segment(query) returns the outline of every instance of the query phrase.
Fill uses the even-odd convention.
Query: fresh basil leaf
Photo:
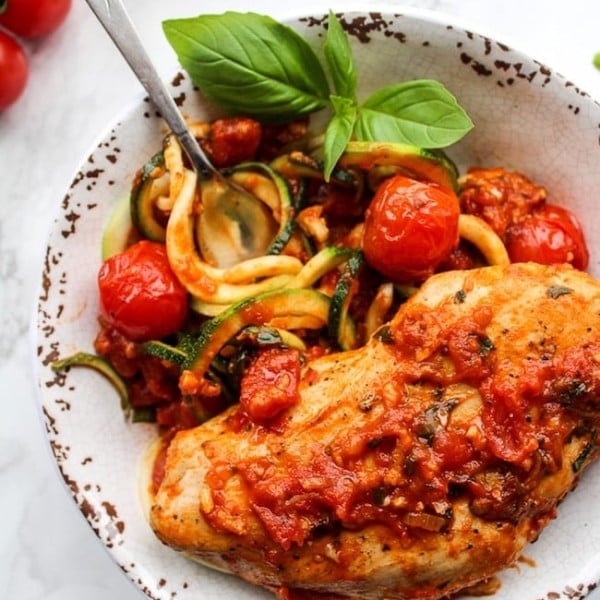
[[[328,106],[329,84],[319,60],[307,41],[292,29],[267,16],[253,13],[239,13],[230,11],[220,15],[202,15],[197,17],[163,21],[164,33],[193,82],[204,94],[230,113],[250,115],[269,122],[284,122],[316,111]]]
[[[600,52],[599,52],[595,54],[594,55],[592,61],[594,66],[598,69],[600,70]]]
[[[330,10],[328,24],[326,39],[324,46],[324,53],[329,71],[331,75],[335,90],[338,96],[355,100],[356,96],[357,78],[356,70],[348,38],[334,12]]]
[[[360,107],[355,133],[358,140],[371,141],[382,140],[405,143],[427,148],[438,148],[447,146],[459,140],[473,127],[473,123],[454,97],[441,83],[431,80],[415,80],[384,87],[372,94]]]
[[[332,95],[330,99],[334,111],[334,115],[329,123],[325,132],[323,147],[324,155],[324,172],[325,180],[328,181],[332,172],[340,157],[344,151],[352,135],[357,115],[357,107],[355,102],[350,99],[338,96]]]
[[[8,0],[0,0],[0,14],[4,13],[6,11],[8,4]]]

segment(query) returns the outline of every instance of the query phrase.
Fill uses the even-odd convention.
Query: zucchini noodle
[[[235,266],[232,270],[213,267],[203,260],[197,251],[194,236],[194,218],[196,210],[195,202],[197,191],[197,177],[195,173],[185,169],[183,185],[175,201],[168,223],[166,233],[166,247],[172,269],[185,288],[196,298],[220,304],[229,304],[240,301],[264,291],[280,287],[290,280],[291,276],[299,272],[302,266],[300,261],[292,257],[278,256],[249,261]],[[240,279],[246,281],[264,276],[268,278],[252,283],[240,283]],[[230,274],[235,284],[227,281]]]
[[[500,238],[488,224],[482,219],[473,215],[461,214],[459,217],[459,236],[473,244],[482,254],[490,265],[508,265],[510,261],[505,245]]]
[[[182,149],[176,137],[171,134],[166,137],[163,149],[164,161],[166,169],[169,174],[169,195],[168,197],[171,209],[182,189],[185,176],[185,171],[183,159]],[[165,209],[169,208],[167,205]]]
[[[366,213],[380,183],[399,175],[435,186],[462,203],[463,186],[487,181],[478,171],[474,177],[458,177],[458,169],[445,154],[396,143],[351,142],[327,181],[320,160],[310,153],[315,138],[296,139],[289,149],[282,144],[269,158],[253,156],[221,168],[223,175],[255,196],[273,221],[260,256],[243,256],[246,236],[265,236],[244,212],[231,214],[217,205],[217,223],[209,220],[209,202],[219,197],[216,180],[201,180],[189,167],[177,138],[167,135],[161,149],[140,168],[133,181],[130,197],[119,203],[102,237],[103,260],[110,259],[140,238],[164,245],[169,267],[188,295],[188,316],[182,329],[163,339],[152,339],[135,346],[139,360],[154,359],[153,369],[174,368],[178,374],[179,398],[196,418],[205,419],[235,400],[248,358],[265,346],[290,348],[307,356],[352,350],[366,344],[372,336],[379,335],[398,307],[419,289],[421,280],[391,280],[372,265],[363,251]],[[467,213],[463,208],[457,219],[455,247],[445,261],[430,271],[507,264],[511,261],[502,235],[480,214]],[[214,143],[211,123],[194,122],[191,130],[204,145]],[[113,368],[110,373],[123,397],[129,385]],[[78,360],[57,363],[57,369],[82,363]],[[156,415],[163,413],[160,399]],[[504,170],[495,167],[494,178]],[[223,229],[224,233],[217,241],[214,236]],[[133,398],[131,411],[137,411]]]

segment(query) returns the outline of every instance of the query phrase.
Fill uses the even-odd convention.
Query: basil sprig
[[[221,15],[202,15],[197,17],[168,20],[163,23],[165,35],[194,84],[229,113],[252,116],[264,122],[285,122],[329,107],[333,113],[324,135],[325,174],[328,178],[349,140],[401,142],[424,148],[443,148],[459,140],[473,127],[473,123],[452,94],[439,82],[425,79],[398,83],[380,88],[361,103],[357,100],[357,74],[348,37],[334,13],[330,11],[324,49],[324,66],[308,42],[292,29],[265,15],[229,11]],[[325,66],[334,89],[332,93]]]

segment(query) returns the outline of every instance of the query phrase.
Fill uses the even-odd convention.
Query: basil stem
[[[325,159],[324,172],[324,177],[328,181],[333,170],[351,138],[353,132],[357,114],[357,110],[355,102],[347,98],[333,95],[330,98],[334,110],[334,114],[326,129],[324,139],[323,150]]]

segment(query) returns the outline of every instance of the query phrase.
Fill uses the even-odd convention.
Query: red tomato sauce
[[[338,528],[360,529],[370,524],[385,524],[409,544],[412,537],[443,530],[452,517],[452,500],[457,496],[466,496],[474,513],[489,520],[503,519],[515,522],[533,508],[523,499],[543,474],[555,473],[561,466],[563,444],[580,418],[569,413],[569,403],[576,397],[597,398],[600,374],[594,372],[591,356],[599,353],[600,347],[566,351],[549,359],[529,360],[518,368],[501,365],[491,368],[489,347],[481,340],[491,314],[482,309],[441,334],[430,358],[433,365],[442,356],[449,357],[453,367],[433,373],[423,368],[423,361],[415,356],[397,375],[393,388],[406,391],[406,397],[387,402],[384,413],[348,431],[334,443],[326,444],[314,440],[301,455],[286,451],[285,425],[279,424],[281,450],[269,458],[241,460],[235,470],[243,479],[251,506],[273,541],[284,550],[302,544],[320,531],[334,531]],[[450,416],[458,401],[442,392],[454,382],[467,382],[479,390],[483,401],[480,421],[452,424]],[[397,347],[405,362],[407,352],[398,341],[405,336],[426,335],[409,324],[406,330],[395,331]],[[224,526],[217,505],[227,500],[216,495],[217,510],[206,516],[216,528]],[[255,430],[256,439],[271,433],[262,421]],[[220,467],[215,466],[208,482],[212,486]],[[481,429],[479,437],[472,435],[471,424]],[[374,389],[372,394],[384,398],[386,391]],[[256,385],[255,374],[250,374],[251,385]],[[577,386],[578,377],[587,382]]]
[[[249,367],[243,377],[240,392],[240,405],[252,420],[260,422],[271,419],[286,409],[297,403],[299,399],[298,386],[300,375],[300,354],[298,350],[292,349],[271,348],[261,351]]]

